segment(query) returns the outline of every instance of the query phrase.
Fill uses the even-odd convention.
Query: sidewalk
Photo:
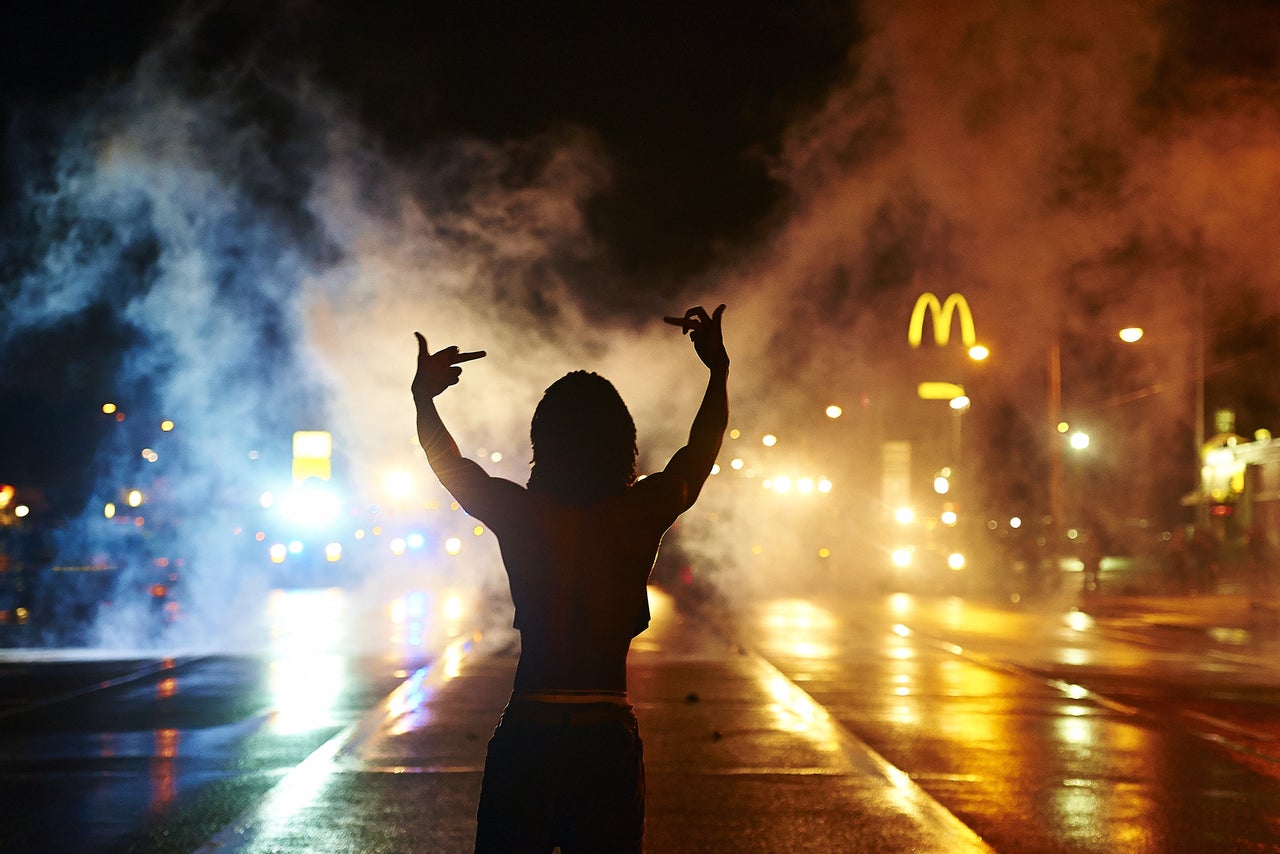
[[[1234,644],[1245,644],[1257,647],[1272,647],[1280,645],[1280,600],[1230,592],[1186,595],[1127,594],[1085,594],[1080,596],[1078,608],[1098,619],[1125,620],[1156,628],[1193,630],[1216,639],[1227,639]]]
[[[1245,578],[1227,576],[1217,579],[1210,590],[1199,592],[1170,592],[1164,579],[1157,573],[1134,573],[1113,578],[1104,572],[1100,589],[1096,591],[1079,591],[1077,604],[1079,609],[1096,617],[1107,619],[1127,619],[1153,627],[1187,629],[1211,634],[1238,633],[1238,640],[1254,645],[1273,645],[1280,640],[1280,593],[1274,589],[1254,590]]]
[[[652,627],[634,642],[629,671],[631,693],[645,742],[648,796],[646,850],[652,852],[979,852],[990,848],[918,786],[835,723],[803,691],[760,658],[733,648],[725,639],[678,610],[668,595],[654,592]],[[500,631],[472,641],[455,643],[431,669],[414,675],[386,700],[292,771],[260,802],[203,846],[199,852],[470,852],[487,738],[505,705],[515,667],[514,634]]]

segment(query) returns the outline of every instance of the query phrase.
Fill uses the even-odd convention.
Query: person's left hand
[[[457,383],[461,373],[460,363],[484,357],[486,351],[460,352],[457,346],[449,346],[433,354],[429,352],[427,341],[422,334],[414,332],[418,345],[417,369],[411,388],[415,399],[434,398],[448,387]]]
[[[721,319],[726,305],[721,304],[709,315],[701,304],[688,309],[682,317],[664,316],[664,322],[681,327],[684,334],[689,334],[695,346],[695,351],[706,366],[714,371],[728,369],[729,359],[723,342]]]

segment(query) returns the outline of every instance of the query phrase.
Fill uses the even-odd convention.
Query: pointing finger
[[[472,351],[468,352],[458,352],[450,358],[450,364],[457,364],[482,358],[487,355],[486,351]]]
[[[681,327],[683,333],[688,333],[693,325],[688,318],[682,317],[664,316],[663,321],[668,324]]]

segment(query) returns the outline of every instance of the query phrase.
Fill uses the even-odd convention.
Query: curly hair
[[[547,388],[533,415],[530,433],[533,449],[533,462],[528,485],[530,489],[545,491],[570,504],[586,506],[635,483],[637,453],[635,424],[623,400],[611,383],[596,373],[574,370]]]

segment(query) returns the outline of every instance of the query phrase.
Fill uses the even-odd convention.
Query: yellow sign
[[[972,348],[976,343],[976,333],[971,311],[966,300],[961,294],[953,293],[941,302],[932,292],[925,292],[917,299],[911,315],[908,334],[909,343],[914,348],[919,347],[922,339],[924,317],[927,310],[931,314],[935,341],[940,346],[945,346],[949,343],[953,314],[959,313],[961,339],[966,348]]]
[[[292,475],[295,483],[300,483],[308,477],[312,477],[322,480],[329,480],[331,475],[332,437],[327,431],[298,431],[293,434],[293,458]]]
[[[955,383],[936,381],[926,381],[918,384],[918,397],[925,400],[953,400],[965,394],[963,387]]]

